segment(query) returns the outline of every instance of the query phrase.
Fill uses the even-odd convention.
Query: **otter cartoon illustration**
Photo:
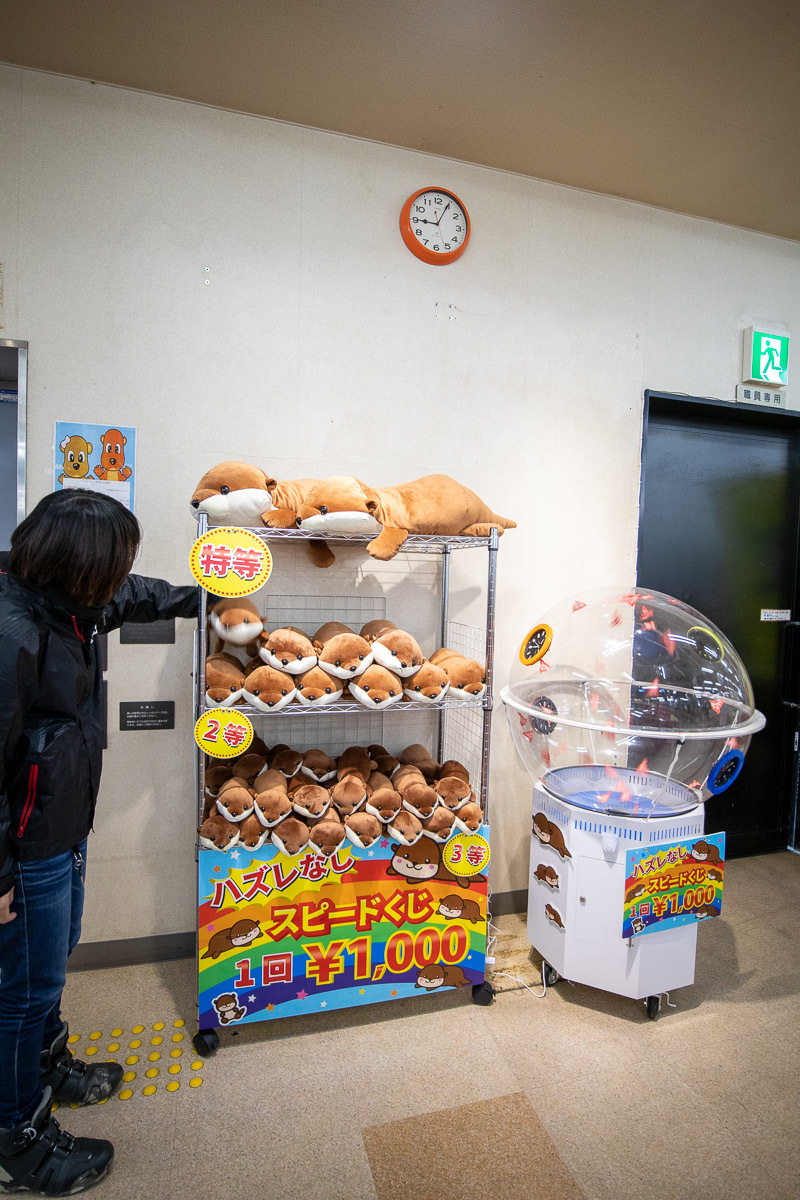
[[[212,1004],[217,1014],[221,1026],[240,1021],[247,1011],[247,1007],[239,1004],[236,994],[230,993],[220,995],[212,1000]]]
[[[545,913],[548,919],[555,925],[561,929],[565,928],[560,914],[554,907],[549,904],[545,904]]]
[[[209,958],[215,960],[228,950],[248,945],[263,935],[258,922],[248,919],[241,919],[229,927],[215,932],[212,936],[206,951],[202,956],[203,959]]]
[[[700,840],[693,845],[691,850],[684,861],[688,862],[693,860],[702,862],[706,861],[715,865],[720,865],[721,860],[718,848],[714,845],[709,843],[704,840]]]
[[[719,908],[709,905],[693,910],[692,914],[697,920],[719,915]]]
[[[471,879],[467,877],[455,877],[442,863],[440,845],[429,838],[422,838],[410,847],[391,842],[392,858],[386,869],[387,875],[399,876],[412,884],[429,882],[435,879],[442,880],[462,888],[469,888]],[[474,875],[472,879],[483,878]]]
[[[625,899],[625,903],[628,904],[641,897],[646,893],[646,888],[645,884],[640,882],[636,884],[626,892]]]
[[[479,904],[468,898],[452,894],[443,898],[439,904],[438,913],[449,920],[460,919],[474,924],[482,920]]]
[[[534,876],[538,881],[546,884],[553,890],[559,890],[559,877],[554,868],[541,863],[537,865]]]
[[[111,428],[102,435],[101,454],[101,465],[95,468],[94,473],[98,479],[110,482],[123,481],[129,479],[132,473],[131,467],[125,465],[125,454],[124,447],[127,440],[118,429]]]
[[[66,435],[58,445],[63,454],[63,471],[58,477],[58,482],[62,483],[69,479],[83,479],[89,474],[89,457],[94,447],[78,434]]]
[[[470,984],[461,967],[438,963],[424,968],[420,971],[414,988],[421,988],[427,991],[432,991],[440,987],[462,987]]]
[[[721,871],[715,868],[713,868],[708,870],[707,877],[710,881],[715,882],[721,882],[723,879],[723,875]]]
[[[537,837],[540,843],[545,846],[549,846],[557,852],[562,858],[572,857],[565,844],[563,834],[559,826],[554,822],[549,821],[545,814],[538,811],[533,817],[532,830],[533,835]]]

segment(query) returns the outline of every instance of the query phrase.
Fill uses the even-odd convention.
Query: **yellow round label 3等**
[[[235,598],[247,596],[259,590],[269,578],[272,570],[272,555],[264,540],[251,531],[232,527],[221,527],[210,531],[195,540],[190,552],[190,568],[197,583],[215,596],[223,598]]]
[[[478,834],[472,835],[459,834],[452,837],[445,843],[443,858],[444,865],[455,875],[463,877],[473,876],[486,871],[490,857],[490,847],[485,838]]]
[[[247,716],[232,709],[217,708],[201,715],[195,724],[194,735],[198,746],[209,756],[217,758],[234,758],[245,752],[253,740],[254,732],[252,724]]]

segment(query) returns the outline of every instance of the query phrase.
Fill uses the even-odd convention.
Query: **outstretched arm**
[[[161,579],[132,575],[128,576],[109,604],[104,607],[104,622],[99,632],[103,633],[117,628],[126,622],[145,623],[176,617],[197,618],[199,606],[199,589],[195,586],[183,586],[175,587]]]

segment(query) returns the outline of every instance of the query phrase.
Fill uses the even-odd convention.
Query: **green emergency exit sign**
[[[744,331],[743,364],[743,382],[758,382],[784,387],[788,381],[789,334],[773,332],[750,327]]]

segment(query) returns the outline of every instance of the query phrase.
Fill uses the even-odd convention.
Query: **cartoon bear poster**
[[[135,463],[136,428],[110,424],[91,424],[58,420],[55,424],[54,451],[54,489],[59,490],[66,487],[77,487],[104,493],[123,503],[130,511],[134,511]]]

